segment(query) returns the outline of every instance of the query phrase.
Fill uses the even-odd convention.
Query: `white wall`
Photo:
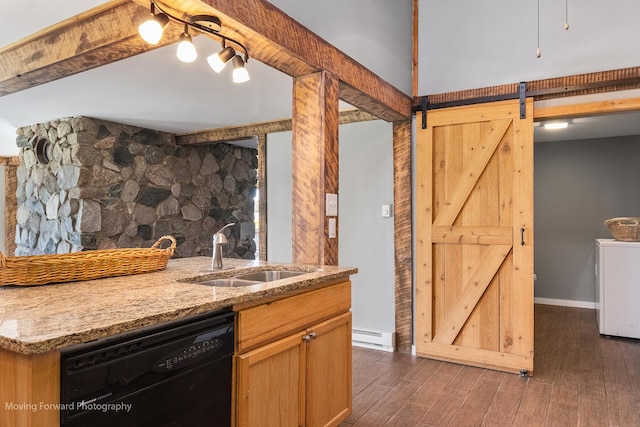
[[[535,161],[534,190],[535,210],[535,270],[537,277],[535,284],[535,297],[541,298],[593,303],[597,301],[594,283],[595,255],[595,238],[613,238],[603,222],[608,218],[624,216],[640,216],[640,200],[637,196],[637,184],[640,180],[640,169],[636,167],[640,160],[640,136],[625,136],[623,137],[589,139],[566,141],[538,142],[534,143]]]
[[[382,218],[381,213],[382,204],[393,204],[393,157],[392,124],[381,121],[348,124],[340,126],[339,191],[339,265],[358,267],[359,272],[352,277],[352,301],[353,323],[355,328],[368,328],[390,332],[395,330],[394,251],[394,217]]]
[[[381,218],[381,205],[393,203],[393,161],[392,124],[380,121],[340,125],[339,138],[339,264],[358,268],[360,272],[352,277],[352,301],[353,325],[357,327],[393,331],[395,327],[394,278],[394,229],[393,218]],[[267,144],[267,161],[268,257],[270,261],[291,262],[291,241],[292,219],[291,132],[268,135]]]
[[[288,0],[269,0],[276,6],[317,34],[406,94],[411,95],[412,53],[412,22],[413,4],[412,0],[334,0],[312,1]]]
[[[636,66],[640,64],[640,26],[638,22],[640,3],[636,0],[620,0],[605,2],[597,0],[568,1],[570,30],[565,31],[565,0],[540,0],[540,36],[541,58],[536,58],[537,38],[537,1],[491,0],[487,1],[467,0],[446,1],[436,0],[419,0],[419,95],[423,95],[474,88]]]
[[[9,157],[19,155],[19,149],[16,143],[16,128],[6,123],[4,119],[0,118],[0,156],[5,156]]]
[[[287,132],[268,134],[267,139],[267,251],[267,259],[276,262],[291,262],[292,258],[292,132]]]

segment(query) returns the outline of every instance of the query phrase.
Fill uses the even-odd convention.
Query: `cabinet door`
[[[237,385],[236,418],[238,426],[275,427],[300,426],[304,425],[304,391],[305,377],[304,366],[306,345],[303,339],[304,333],[300,332],[244,354],[237,356]]]
[[[306,382],[306,427],[331,426],[336,426],[351,414],[352,395],[351,316],[349,312],[321,323],[307,330],[307,334],[311,337],[307,345]]]

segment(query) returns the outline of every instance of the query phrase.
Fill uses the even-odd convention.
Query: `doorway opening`
[[[597,298],[595,284],[595,245],[598,238],[610,239],[611,235],[604,223],[606,219],[618,216],[640,216],[640,197],[636,196],[636,183],[640,181],[640,169],[636,167],[640,159],[640,110],[634,110],[638,98],[623,99],[615,102],[588,101],[590,96],[554,101],[558,105],[548,106],[548,102],[535,103],[534,116],[538,116],[534,129],[534,196],[535,248],[535,301],[539,303],[587,308],[596,308]],[[544,130],[544,123],[556,123],[561,120],[569,124],[565,129]],[[610,106],[616,106],[620,111],[610,111]]]

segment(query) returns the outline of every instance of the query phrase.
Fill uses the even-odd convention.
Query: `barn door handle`
[[[525,245],[524,239],[524,235],[525,229],[524,227],[520,229],[521,237],[520,245],[521,243],[521,245]]]

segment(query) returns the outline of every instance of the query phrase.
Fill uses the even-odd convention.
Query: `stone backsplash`
[[[163,235],[173,235],[177,242],[175,257],[212,255],[212,234],[229,222],[237,224],[225,232],[229,242],[222,252],[225,257],[253,259],[255,255],[254,199],[257,180],[257,150],[220,143],[178,147],[172,134],[84,117],[74,117],[18,129],[17,143],[20,148],[20,163],[18,167],[16,255],[58,254],[93,249],[105,249],[131,247],[149,247]]]

